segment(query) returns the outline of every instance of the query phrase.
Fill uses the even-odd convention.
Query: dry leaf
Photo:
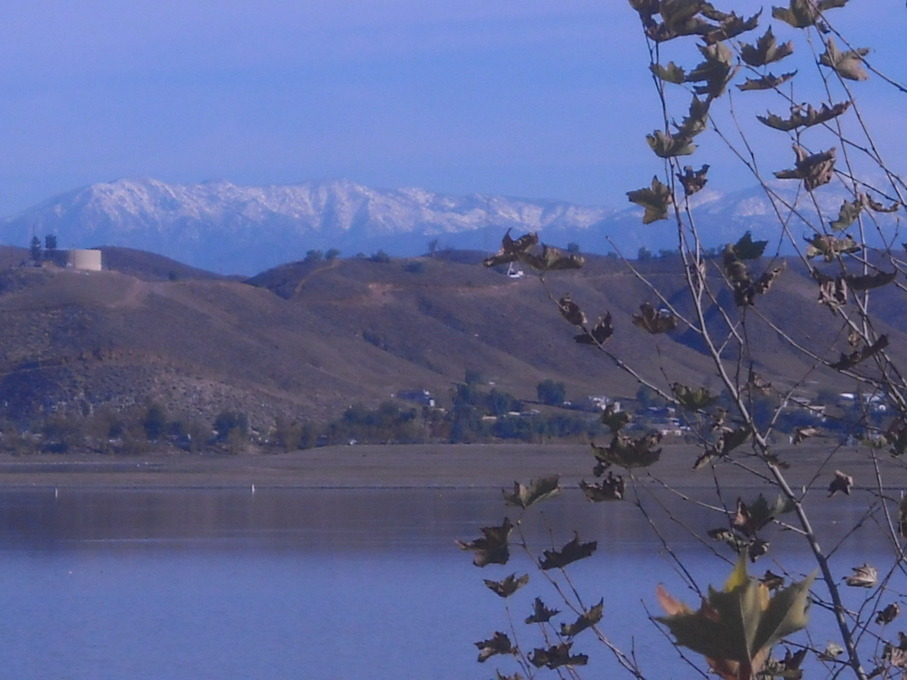
[[[845,578],[845,582],[848,586],[870,588],[876,584],[878,575],[876,568],[866,563],[860,566],[852,568],[853,574]]]
[[[842,492],[848,496],[854,483],[854,478],[839,470],[835,470],[834,478],[830,483],[828,489],[829,493],[829,497],[833,496],[836,492]]]

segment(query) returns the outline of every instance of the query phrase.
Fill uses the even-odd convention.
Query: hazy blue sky
[[[635,15],[623,0],[31,0],[6,5],[0,25],[0,216],[15,212],[52,195],[85,184],[125,177],[153,177],[176,183],[226,178],[237,183],[290,183],[341,176],[376,187],[418,186],[449,193],[487,192],[526,197],[549,197],[590,204],[624,205],[624,191],[647,183],[659,166],[643,139],[658,123],[654,94],[646,75],[645,47]],[[902,0],[854,0],[839,16],[852,15],[854,39],[880,48],[873,56],[901,81],[907,80],[907,11]],[[879,123],[893,138],[892,156],[905,157],[907,95],[869,100]],[[724,171],[713,180],[731,189],[745,179]]]

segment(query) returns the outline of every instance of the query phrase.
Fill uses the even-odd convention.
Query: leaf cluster
[[[811,154],[798,144],[794,144],[793,149],[796,157],[795,168],[774,172],[775,177],[779,179],[801,179],[807,191],[812,191],[818,187],[828,183],[833,177],[836,159],[836,148],[834,147],[822,152]]]
[[[777,278],[786,268],[786,264],[783,260],[781,264],[765,271],[757,278],[752,278],[746,261],[761,258],[768,241],[753,241],[748,230],[734,245],[728,244],[723,251],[723,264],[725,275],[733,290],[735,303],[738,307],[752,306],[755,302],[755,298],[768,292]]]
[[[656,447],[661,440],[662,436],[659,432],[653,432],[634,438],[619,432],[615,434],[607,448],[591,444],[596,459],[606,465],[615,465],[627,469],[631,469],[651,466],[659,460],[662,449]]]
[[[790,0],[788,7],[772,7],[772,16],[786,23],[795,28],[807,28],[815,26],[824,31],[828,29],[821,20],[822,13],[828,10],[845,6],[847,0]]]
[[[516,239],[511,238],[509,228],[502,239],[501,246],[497,253],[483,260],[483,266],[491,267],[519,261],[541,272],[581,268],[585,262],[585,258],[578,253],[566,252],[558,248],[542,244],[540,249],[538,233],[528,233]]]
[[[672,596],[660,585],[657,591],[658,599],[667,616],[659,618],[675,638],[677,643],[705,656],[712,671],[724,680],[736,680],[754,677],[764,669],[770,657],[771,649],[782,639],[806,626],[809,591],[815,574],[772,595],[765,584],[747,576],[745,559],[742,555],[722,591],[710,588],[699,609],[694,611]]]

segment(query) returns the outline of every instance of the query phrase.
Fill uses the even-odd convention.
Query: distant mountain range
[[[538,231],[547,243],[563,245],[574,241],[587,253],[606,253],[615,249],[633,258],[642,246],[654,251],[673,247],[673,229],[667,221],[643,226],[637,206],[616,208],[579,206],[560,201],[521,199],[479,194],[460,196],[440,194],[417,188],[374,189],[346,180],[263,187],[240,186],[224,181],[186,185],[169,184],[152,179],[123,179],[108,183],[98,183],[58,195],[19,214],[0,220],[0,243],[26,247],[34,235],[56,234],[60,248],[114,246],[139,249],[163,255],[196,267],[220,273],[251,275],[278,265],[303,259],[308,251],[338,249],[343,257],[382,251],[399,257],[425,254],[431,247],[494,251],[508,227],[516,232]],[[759,187],[724,195],[708,189],[697,195],[697,220],[705,246],[716,246],[736,239],[747,229],[763,239],[777,233],[777,219]],[[830,191],[822,194],[832,218],[845,196]],[[783,190],[795,191],[795,183],[788,183]]]

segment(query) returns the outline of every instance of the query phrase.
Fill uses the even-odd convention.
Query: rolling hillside
[[[257,426],[267,426],[278,415],[321,421],[337,416],[352,403],[374,406],[402,390],[427,389],[444,405],[453,386],[462,381],[466,370],[478,371],[490,383],[525,400],[535,400],[535,385],[549,377],[567,384],[567,398],[578,401],[589,395],[634,396],[636,383],[596,349],[573,342],[574,329],[562,320],[553,300],[568,291],[592,319],[610,310],[616,330],[607,347],[654,381],[699,385],[710,367],[694,334],[684,327],[668,335],[650,336],[630,323],[641,301],[657,302],[650,290],[615,258],[593,257],[582,271],[548,274],[544,283],[529,275],[517,280],[479,265],[481,254],[456,252],[433,258],[392,259],[384,263],[362,258],[290,263],[242,281],[201,272],[150,254],[120,249],[106,252],[111,271],[96,272],[12,266],[0,271],[0,391],[1,415],[21,424],[53,412],[89,414],[102,407],[123,408],[157,399],[174,415],[211,417],[222,410],[243,410]],[[827,339],[822,355],[834,360],[843,348],[830,314],[815,302],[815,285],[793,266],[772,291],[772,316],[802,338]],[[749,313],[746,326],[763,354],[742,360],[781,386],[784,376],[806,376],[815,387],[836,384],[833,372],[811,371],[812,362],[792,354],[755,312]],[[678,291],[670,299],[682,313],[690,313],[679,292],[678,262],[657,259],[644,263],[645,273],[666,290]],[[892,351],[901,352],[907,324],[902,310],[890,305]],[[2,250],[3,261],[20,262],[24,252]]]

